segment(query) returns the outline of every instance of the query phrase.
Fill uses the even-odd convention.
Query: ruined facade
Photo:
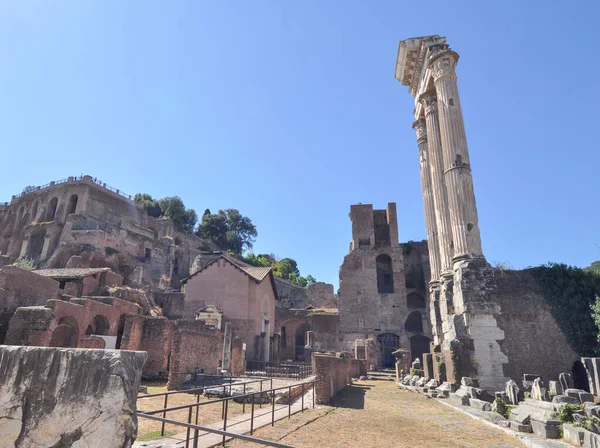
[[[500,391],[508,378],[532,372],[557,376],[562,371],[570,371],[577,356],[558,327],[529,273],[514,271],[502,272],[493,269],[486,263],[482,249],[469,155],[457,83],[456,66],[459,55],[450,49],[444,37],[435,35],[404,40],[400,42],[394,78],[407,87],[415,100],[414,122],[420,159],[421,179],[431,270],[429,309],[433,339],[433,369],[441,379],[459,383],[462,376],[477,377],[482,388]]]
[[[352,242],[340,270],[339,307],[339,323],[343,349],[353,353],[356,340],[374,339],[381,350],[380,365],[388,367],[394,365],[393,351],[399,348],[410,348],[413,358],[419,357],[424,351],[428,351],[431,334],[428,316],[429,312],[428,292],[425,287],[428,252],[416,243],[401,245],[398,238],[398,229],[395,203],[389,203],[386,210],[374,210],[372,205],[351,205],[350,218],[352,222]]]
[[[179,288],[179,281],[187,275],[194,259],[201,251],[218,249],[213,243],[189,234],[177,231],[168,220],[149,217],[142,204],[134,202],[130,196],[88,176],[74,177],[33,188],[13,197],[10,202],[0,206],[0,264],[12,263],[18,258],[33,259],[38,266],[46,268],[64,268],[73,256],[81,256],[78,267],[90,268],[109,267],[124,278],[125,284],[151,284],[162,289]]]

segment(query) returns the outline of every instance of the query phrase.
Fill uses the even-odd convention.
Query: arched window
[[[392,264],[391,258],[385,254],[380,254],[376,259],[377,282],[378,292],[381,293],[393,293],[394,291]]]
[[[381,352],[382,366],[385,367],[391,367],[395,365],[395,359],[392,353],[400,347],[399,340],[399,336],[393,333],[383,333],[377,336],[377,340],[379,344]]]
[[[105,316],[101,315],[96,315],[92,320],[88,326],[85,332],[86,336],[93,335],[107,335],[110,326],[108,320]]]
[[[421,295],[416,293],[411,293],[407,295],[407,307],[410,309],[422,309],[426,308],[425,298]]]
[[[51,347],[61,347],[76,348],[78,344],[78,325],[74,318],[70,317],[61,318],[57,327],[53,331],[49,345]]]
[[[67,216],[71,214],[77,213],[76,212],[77,204],[78,200],[78,196],[75,194],[73,194],[70,198],[68,207]]]
[[[295,357],[297,361],[304,361],[304,351],[306,344],[306,332],[311,330],[309,324],[304,323],[297,328],[295,335]]]
[[[418,358],[423,362],[423,353],[430,353],[430,340],[426,337],[422,335],[415,335],[410,338],[411,362]]]
[[[420,333],[424,332],[423,331],[423,327],[421,314],[419,311],[415,311],[410,313],[406,320],[405,327],[406,332]]]
[[[56,198],[52,198],[48,204],[46,214],[46,221],[49,222],[54,220],[56,213],[58,201],[59,200],[55,197]]]

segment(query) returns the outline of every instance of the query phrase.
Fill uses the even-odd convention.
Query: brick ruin
[[[407,86],[415,101],[413,127],[416,131],[420,162],[422,188],[431,272],[429,286],[429,304],[432,333],[432,368],[438,380],[459,383],[462,377],[474,377],[483,389],[502,390],[508,378],[519,380],[524,374],[533,372],[556,378],[560,372],[570,372],[578,358],[558,326],[530,272],[493,269],[486,261],[482,249],[469,154],[458,89],[456,70],[459,55],[450,49],[445,38],[436,35],[400,41],[395,77],[402,85]]]

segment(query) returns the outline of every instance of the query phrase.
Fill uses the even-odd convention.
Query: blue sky
[[[402,1],[251,1],[104,1],[0,1],[0,202],[26,187],[86,172],[128,193],[147,192],[156,197],[178,195],[201,215],[204,209],[236,208],[253,220],[260,232],[254,250],[296,259],[302,272],[337,285],[339,268],[350,242],[349,206],[362,201],[383,209],[388,202],[397,201],[401,241],[425,238],[417,148],[412,123],[413,98],[393,77],[398,40],[430,34],[446,35],[452,48],[461,55],[458,67],[459,86],[467,130],[484,251],[490,262],[507,262],[517,268],[554,261],[584,266],[600,258],[599,213],[594,187],[600,160],[597,140],[599,91],[593,87],[600,66],[596,54],[598,5],[594,2],[503,1],[408,2]]]

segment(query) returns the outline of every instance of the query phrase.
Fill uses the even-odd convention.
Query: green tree
[[[144,208],[147,212],[149,216],[157,218],[162,216],[163,213],[159,204],[151,195],[143,193],[139,193],[134,196],[134,201],[137,202],[143,203]]]
[[[307,275],[306,279],[309,284],[315,283],[318,281],[310,274],[308,275]]]
[[[239,211],[234,209],[219,210],[219,213],[213,214],[207,209],[197,230],[196,233],[200,237],[213,240],[221,249],[228,251],[240,257],[244,251],[251,249],[257,235],[257,229],[249,218],[241,215]]]
[[[597,338],[600,343],[600,298],[599,296],[595,296],[595,300],[594,301],[590,306],[592,313],[592,317],[596,326],[598,330]]]
[[[195,210],[191,209],[186,209],[184,204],[180,197],[176,196],[171,197],[166,197],[159,200],[158,203],[162,211],[162,216],[163,216],[169,219],[177,230],[192,233],[198,219]]]

